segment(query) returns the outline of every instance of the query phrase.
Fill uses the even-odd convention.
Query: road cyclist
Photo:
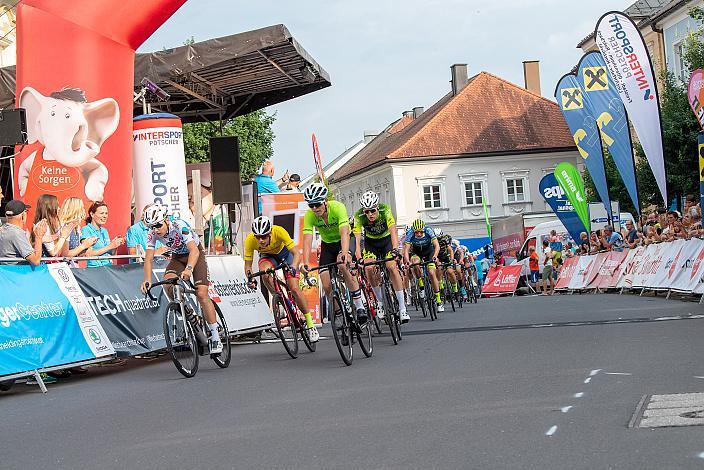
[[[461,299],[468,301],[468,293],[466,287],[466,283],[463,275],[468,259],[472,255],[468,252],[467,248],[460,244],[459,240],[453,238],[451,244],[453,251],[453,257],[455,270],[457,277]]]
[[[453,297],[458,294],[458,287],[457,276],[454,267],[454,251],[451,245],[452,239],[450,235],[444,233],[442,229],[434,229],[440,249],[438,256],[440,263],[438,266],[440,272],[438,276],[440,292],[444,294],[443,299],[450,302],[453,310],[455,310]]]
[[[402,277],[395,259],[400,255],[398,234],[395,220],[389,205],[379,203],[379,195],[373,191],[367,191],[361,196],[360,201],[361,208],[354,214],[355,251],[356,258],[366,261],[387,259],[386,266],[399,307],[399,314],[402,323],[406,323],[410,320],[405,303]],[[382,294],[381,278],[377,266],[371,265],[364,268],[376,298],[380,300],[384,298]],[[384,311],[382,307],[378,312],[380,319],[384,319]],[[362,236],[364,240],[364,251],[361,245]]]
[[[434,230],[421,219],[415,219],[408,230],[405,238],[403,258],[406,265],[412,267],[408,272],[415,277],[418,287],[419,296],[422,302],[425,297],[425,289],[422,270],[421,263],[427,263],[428,272],[437,307],[438,312],[444,311],[440,295],[438,273],[435,265],[438,261],[438,256],[440,249]]]
[[[308,303],[299,285],[299,281],[295,267],[299,264],[300,252],[294,249],[295,243],[285,228],[273,224],[270,218],[266,216],[259,216],[252,223],[252,232],[247,235],[244,242],[244,269],[248,282],[248,287],[256,289],[256,280],[253,276],[252,269],[254,250],[259,253],[258,267],[260,271],[274,270],[281,265],[286,265],[286,269],[283,269],[287,288],[292,295],[297,307],[304,315],[308,338],[313,344],[319,340],[319,334],[314,324],[312,312],[308,307]],[[274,284],[274,273],[261,275],[262,281],[271,295],[276,291]]]

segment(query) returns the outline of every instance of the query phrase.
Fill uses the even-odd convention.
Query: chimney
[[[413,111],[409,110],[407,110],[402,112],[402,116],[403,118],[408,117],[413,117]]]
[[[414,119],[416,119],[424,112],[424,108],[422,107],[414,107],[413,110],[413,115]]]
[[[378,136],[378,132],[373,130],[365,130],[363,136],[364,143],[367,143],[371,142],[374,138]]]
[[[541,93],[540,76],[540,65],[539,61],[523,61],[524,77],[524,83],[527,90],[532,92],[538,95],[542,95]]]
[[[464,88],[468,81],[468,75],[467,64],[455,64],[451,66],[451,79],[452,91],[454,97]]]

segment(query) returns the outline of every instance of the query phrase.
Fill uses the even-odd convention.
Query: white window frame
[[[531,198],[530,183],[530,170],[513,170],[509,171],[501,171],[504,204],[524,204],[532,202]],[[509,201],[508,188],[508,180],[523,180],[523,191],[524,199],[520,201]]]
[[[446,193],[446,176],[439,176],[437,177],[428,177],[416,178],[418,187],[419,201],[419,205],[420,211],[442,210],[447,208]],[[440,207],[425,208],[424,188],[430,186],[439,186],[440,200]]]
[[[488,187],[488,173],[467,173],[458,175],[460,184],[460,207],[475,207],[482,206],[482,203],[468,204],[466,197],[466,183],[480,183],[482,196],[483,200],[490,206],[489,200],[487,199],[488,195],[487,187]]]
[[[674,68],[675,76],[679,78],[682,82],[687,83],[689,78],[690,77],[686,76],[687,72],[685,65],[683,56],[685,44],[685,40],[683,39],[673,44],[674,64]]]

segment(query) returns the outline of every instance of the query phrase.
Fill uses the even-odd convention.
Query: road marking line
[[[585,395],[584,394],[583,392],[579,392],[574,394],[574,398],[581,398]]]
[[[704,379],[704,376],[692,376],[695,378],[700,379]]]
[[[566,413],[570,411],[573,407],[573,406],[569,405],[571,406],[566,406],[561,408],[561,412],[564,413]]]
[[[590,376],[594,376],[598,374],[602,369],[595,369],[590,372]]]
[[[698,456],[700,459],[704,459],[704,452],[702,452],[698,454]]]
[[[585,379],[584,382],[586,384],[590,383],[591,381],[591,377],[589,377]]]
[[[630,376],[633,374],[629,373],[611,372],[607,372],[606,375],[617,375]]]
[[[557,425],[553,425],[546,433],[545,435],[547,436],[551,436],[555,433],[557,429]]]

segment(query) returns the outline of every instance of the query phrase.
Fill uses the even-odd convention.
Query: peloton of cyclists
[[[354,214],[355,254],[358,260],[366,260],[389,259],[386,263],[393,289],[398,300],[401,322],[406,323],[410,320],[405,303],[402,277],[395,259],[399,254],[399,241],[395,220],[390,207],[386,204],[380,204],[378,194],[372,191],[367,191],[360,198],[361,208]],[[379,300],[383,299],[381,288],[381,278],[375,266],[367,266],[365,270],[375,295]],[[384,313],[381,309],[378,316],[383,319]],[[362,249],[362,230],[363,229],[364,249]]]
[[[295,268],[298,264],[300,256],[299,250],[294,250],[294,242],[286,230],[281,226],[273,225],[269,217],[261,216],[255,219],[252,224],[252,232],[248,234],[244,242],[244,269],[248,279],[248,287],[256,289],[256,280],[252,278],[253,251],[259,251],[259,271],[275,268],[284,262],[290,269],[285,272],[286,283],[300,311],[304,313],[306,324],[311,342],[319,341],[319,335],[312,318],[312,311],[308,308],[308,303],[299,285],[298,278]],[[274,292],[274,274],[267,274],[261,278],[269,292]]]
[[[156,243],[159,242],[171,251],[171,259],[166,268],[164,278],[171,279],[180,276],[185,282],[193,278],[197,298],[211,333],[209,340],[210,354],[220,354],[224,350],[219,335],[215,309],[208,292],[209,282],[208,269],[204,250],[198,236],[192,230],[186,222],[180,219],[168,220],[168,207],[156,204],[146,210],[143,217],[144,224],[150,229],[147,238],[147,245],[143,270],[144,278],[141,287],[142,292],[146,293],[151,284],[152,274],[152,266]]]
[[[438,277],[438,272],[435,265],[437,263],[440,247],[434,231],[430,226],[427,226],[423,220],[417,219],[412,224],[405,237],[403,258],[406,265],[417,264],[421,262],[428,263],[428,270],[432,288],[434,293],[438,312],[444,312],[444,307],[441,300]],[[421,297],[425,297],[424,288],[423,274],[421,266],[413,266],[411,271],[414,274],[418,284]]]

